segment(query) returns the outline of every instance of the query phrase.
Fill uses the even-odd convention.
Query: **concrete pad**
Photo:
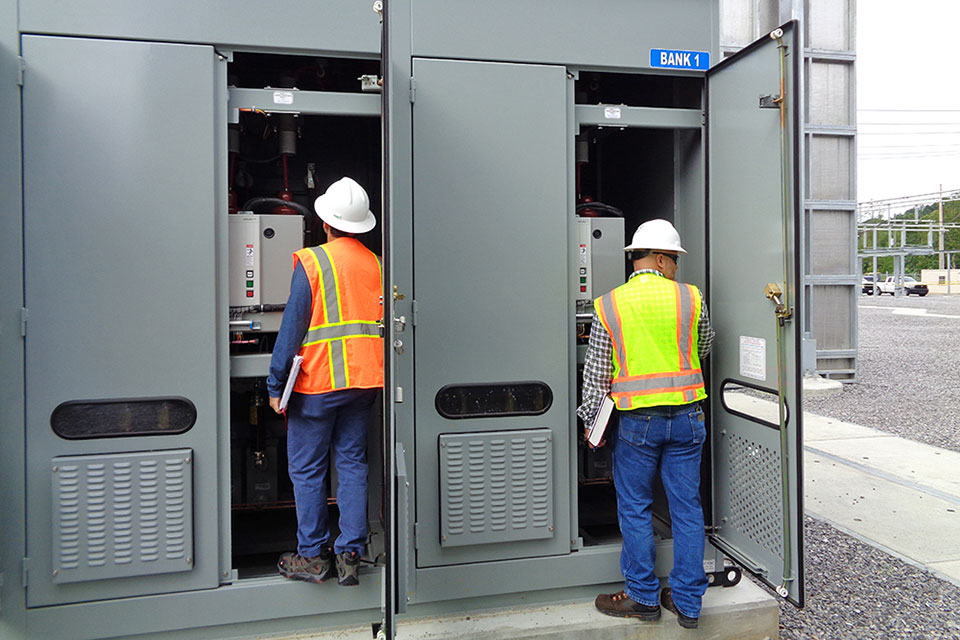
[[[409,619],[398,622],[397,640],[472,640],[480,637],[486,640],[517,640],[531,638],[542,640],[628,640],[694,640],[698,639],[725,640],[775,639],[779,637],[779,608],[775,598],[745,578],[737,586],[729,588],[718,587],[707,589],[698,630],[687,630],[680,628],[673,613],[664,611],[659,622],[648,622],[610,617],[599,613],[590,600],[535,607],[522,607],[474,613]],[[370,626],[337,630],[309,636],[297,636],[299,640],[370,640]]]
[[[896,437],[871,428],[816,415],[811,413],[804,413],[803,421],[804,441],[853,438],[862,437]],[[730,408],[775,424],[779,421],[778,403],[739,393],[727,393],[724,399],[726,403]]]
[[[960,585],[960,561],[949,561],[945,562],[937,562],[929,564],[928,567],[937,574],[955,584]]]
[[[805,444],[819,441],[854,438],[897,438],[894,435],[867,427],[805,412],[803,424],[803,438]]]
[[[806,511],[849,530],[864,539],[878,544],[921,564],[960,560],[960,508],[957,504],[853,468],[841,462],[836,462],[807,450],[804,461]],[[917,523],[922,523],[924,531],[930,534],[918,532]]]
[[[823,397],[836,395],[842,393],[843,384],[836,380],[827,379],[816,375],[811,376],[805,376],[802,381],[803,393],[804,397]]]
[[[839,439],[809,443],[808,448],[849,460],[857,464],[954,497],[960,501],[960,453],[935,447],[899,437],[868,437],[851,439]]]
[[[779,409],[776,401],[772,401],[762,400],[752,396],[741,393],[726,393],[724,396],[724,401],[728,407],[739,412],[759,418],[775,424],[779,423]]]

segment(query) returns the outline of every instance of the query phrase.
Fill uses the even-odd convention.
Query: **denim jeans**
[[[658,470],[667,496],[672,523],[674,563],[669,578],[673,599],[678,610],[691,617],[699,617],[702,597],[708,584],[703,567],[703,556],[705,540],[703,512],[700,499],[700,468],[702,448],[706,433],[703,413],[698,404],[673,407],[665,406],[620,413],[620,424],[613,454],[613,469],[617,498],[619,523],[623,538],[621,569],[625,579],[626,595],[644,605],[658,605],[660,585],[654,571],[656,553],[651,517],[654,481]]]
[[[354,551],[363,554],[367,535],[367,472],[366,441],[370,409],[381,389],[348,389],[315,395],[293,393],[289,401],[287,443],[289,477],[293,483],[298,523],[298,553],[305,557],[317,556],[327,544],[330,536],[328,528],[327,481],[331,445],[338,475],[337,502],[340,512],[340,533],[333,546],[336,553]]]

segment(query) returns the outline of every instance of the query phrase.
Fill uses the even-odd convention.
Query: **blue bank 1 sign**
[[[684,69],[687,70],[707,70],[709,67],[709,52],[697,51],[671,50],[659,49],[650,49],[650,66],[654,68]]]

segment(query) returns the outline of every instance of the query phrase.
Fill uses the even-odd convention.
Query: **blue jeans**
[[[698,403],[676,407],[664,406],[644,409],[639,412],[621,412],[619,431],[613,454],[613,469],[618,505],[618,518],[623,538],[621,569],[625,579],[625,593],[634,600],[645,605],[658,605],[660,585],[654,571],[656,553],[651,516],[654,480],[658,470],[667,496],[672,523],[674,562],[669,578],[674,603],[679,611],[690,617],[699,618],[702,597],[708,584],[703,567],[703,555],[705,542],[704,519],[699,493],[701,453],[706,433],[703,413]]]
[[[367,474],[366,439],[371,407],[381,389],[347,389],[315,395],[293,393],[289,401],[287,443],[289,477],[293,483],[298,523],[298,553],[305,557],[318,556],[329,540],[327,497],[327,478],[331,445],[338,474],[337,501],[340,512],[340,534],[333,545],[336,553],[355,551],[362,554],[366,543],[367,531]]]

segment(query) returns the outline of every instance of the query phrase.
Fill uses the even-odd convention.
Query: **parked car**
[[[870,295],[880,295],[880,290],[876,283],[876,276],[872,274],[866,274],[862,276],[861,287],[862,293]]]
[[[903,287],[905,295],[915,294],[922,297],[927,295],[928,291],[928,286],[918,281],[914,278],[910,276],[903,276]],[[888,276],[885,281],[878,283],[879,290],[874,293],[878,294],[888,293],[895,296],[896,281],[894,276]]]

